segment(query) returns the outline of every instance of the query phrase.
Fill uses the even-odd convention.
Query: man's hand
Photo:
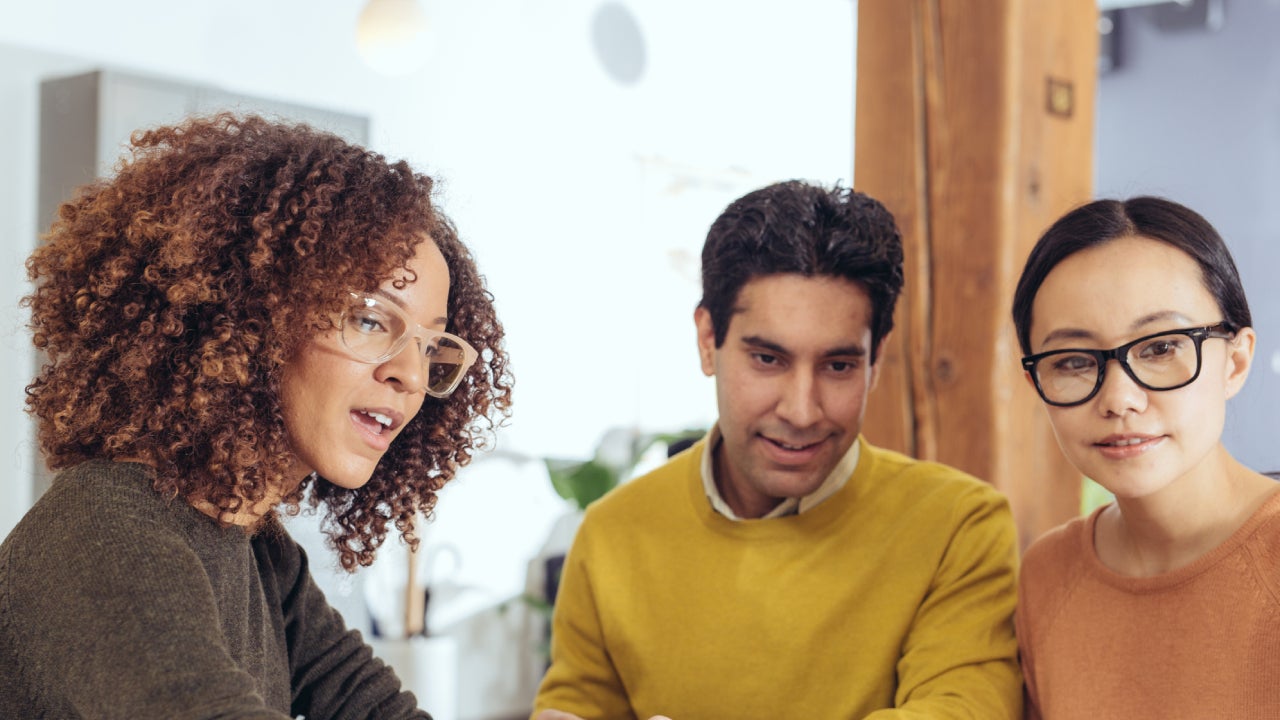
[[[535,716],[534,720],[584,720],[583,718],[569,713],[552,709],[542,711]],[[653,716],[648,720],[672,720],[665,716]]]

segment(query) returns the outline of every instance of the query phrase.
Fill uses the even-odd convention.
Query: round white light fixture
[[[368,0],[358,19],[356,36],[358,52],[365,63],[377,72],[392,76],[407,75],[424,67],[428,58],[427,29],[427,17],[417,0]]]
[[[616,82],[623,85],[634,85],[642,78],[646,65],[646,47],[644,35],[634,14],[623,3],[610,1],[597,7],[592,20],[591,34],[597,58],[610,77]]]

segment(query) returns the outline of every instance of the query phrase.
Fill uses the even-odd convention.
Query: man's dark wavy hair
[[[413,516],[432,511],[437,493],[510,413],[511,381],[501,327],[483,279],[448,218],[432,203],[433,181],[407,166],[308,126],[223,114],[138,133],[114,177],[90,184],[61,206],[45,242],[26,262],[35,291],[27,297],[34,343],[46,361],[26,390],[28,411],[38,419],[38,438],[50,468],[64,468],[92,458],[138,459],[155,467],[155,489],[171,496],[212,503],[227,513],[281,491],[287,511],[295,514],[310,485],[312,503],[326,506],[326,531],[346,570],[369,564],[392,524],[414,545]],[[474,345],[482,355],[452,396],[431,398],[395,441],[366,485],[354,490],[285,475],[291,453],[280,406],[281,367],[314,335],[329,329],[349,290],[371,290],[403,271],[421,241],[437,244],[450,270],[449,329]]]
[[[756,190],[731,203],[712,224],[702,251],[702,298],[698,305],[710,313],[717,348],[723,345],[742,287],[755,278],[779,274],[798,274],[806,277],[829,276],[853,281],[865,289],[873,304],[871,360],[874,364],[880,343],[893,327],[893,312],[903,284],[903,254],[901,236],[891,213],[877,200],[849,188],[827,188],[793,179]]]

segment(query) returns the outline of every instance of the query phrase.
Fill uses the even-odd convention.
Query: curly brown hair
[[[32,311],[33,342],[48,358],[26,390],[28,411],[39,419],[38,438],[49,466],[57,470],[96,457],[141,459],[156,468],[155,488],[163,494],[211,503],[227,514],[282,492],[286,512],[296,513],[310,486],[310,502],[326,508],[325,529],[344,569],[370,564],[392,524],[415,546],[414,513],[431,513],[439,490],[510,414],[512,379],[492,296],[451,222],[432,202],[433,180],[409,167],[308,126],[224,113],[134,134],[131,156],[121,161],[113,177],[86,186],[61,207],[44,243],[25,263],[36,290],[22,301]],[[350,290],[370,291],[405,269],[419,243],[434,240],[449,266],[449,329],[472,343],[482,356],[451,396],[427,400],[379,463],[369,482],[356,490],[285,476],[291,452],[279,400],[281,368],[305,343],[331,327]]]

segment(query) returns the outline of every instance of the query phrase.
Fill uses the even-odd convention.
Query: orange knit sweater
[[[1280,497],[1277,493],[1223,544],[1189,565],[1161,576],[1136,578],[1119,575],[1102,565],[1091,542],[1100,510],[1052,531],[1028,548],[1022,567],[1017,630],[1027,694],[1026,717],[1044,720],[1173,718],[1280,718]]]

